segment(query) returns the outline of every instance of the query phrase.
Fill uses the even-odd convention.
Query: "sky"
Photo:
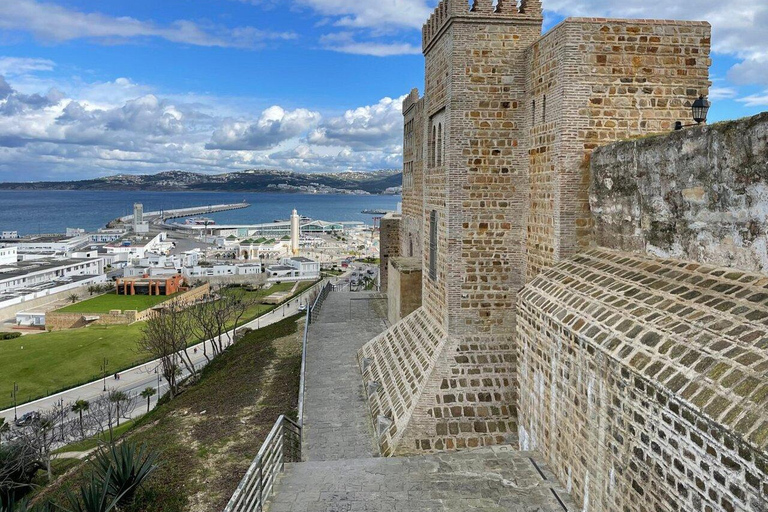
[[[285,169],[301,172],[363,171],[401,167],[402,99],[413,87],[424,88],[420,28],[438,2],[425,0],[0,0],[0,181],[70,180],[129,173],[152,173],[170,170],[217,173],[257,168]],[[645,0],[639,3],[610,0],[544,0],[546,31],[568,15],[709,20],[713,28],[713,54],[710,122],[768,111],[768,0]]]

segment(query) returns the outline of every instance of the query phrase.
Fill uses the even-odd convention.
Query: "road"
[[[134,395],[139,393],[148,387],[158,388],[159,383],[160,391],[151,400],[150,407],[154,407],[157,400],[167,389],[167,384],[163,382],[158,371],[159,360],[155,360],[121,372],[119,380],[115,380],[113,374],[107,375],[106,379],[101,379],[87,384],[18,406],[15,411],[11,408],[0,411],[0,418],[5,418],[8,423],[28,412],[48,410],[61,403],[67,404],[81,399],[90,401],[102,395],[107,391],[118,390]],[[241,326],[255,330],[277,322],[288,316],[298,313],[300,305],[306,302],[309,295],[318,290],[324,281],[307,290],[287,303],[256,319]],[[208,364],[203,354],[203,342],[190,348],[189,353],[194,364],[198,370]],[[136,415],[146,412],[146,401],[142,401],[136,409]],[[207,340],[208,354],[212,353],[211,346],[212,340]],[[229,331],[224,339],[228,341],[232,331]],[[184,376],[189,375],[185,368]]]

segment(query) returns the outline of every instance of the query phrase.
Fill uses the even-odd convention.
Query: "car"
[[[301,304],[299,307],[299,312],[303,312],[306,311],[307,307],[305,304]]]
[[[23,427],[31,425],[35,422],[40,420],[40,413],[37,411],[32,411],[25,414],[20,417],[14,422],[17,427]]]

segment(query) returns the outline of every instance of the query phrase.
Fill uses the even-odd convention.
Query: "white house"
[[[18,256],[17,247],[13,246],[0,246],[0,265],[12,265],[17,262]]]
[[[185,277],[192,278],[218,277],[235,276],[241,276],[258,275],[262,273],[262,268],[260,264],[214,264],[209,266],[203,266],[185,267],[183,270]]]
[[[320,263],[303,257],[282,258],[279,264],[268,267],[267,271],[269,276],[268,280],[273,282],[278,281],[290,281],[313,280],[318,279],[320,275]]]

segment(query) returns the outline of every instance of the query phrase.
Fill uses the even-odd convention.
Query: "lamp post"
[[[104,356],[103,361],[101,366],[101,370],[103,374],[103,391],[106,392],[106,373],[108,366],[108,359]]]
[[[12,395],[14,406],[14,421],[18,421],[17,412],[17,398],[18,386],[16,382],[14,382],[13,387]]]
[[[683,125],[682,121],[676,121],[674,129],[678,131],[685,127],[696,126],[706,121],[708,111],[711,105],[711,103],[701,94],[693,103],[691,107],[692,117],[696,124]]]

